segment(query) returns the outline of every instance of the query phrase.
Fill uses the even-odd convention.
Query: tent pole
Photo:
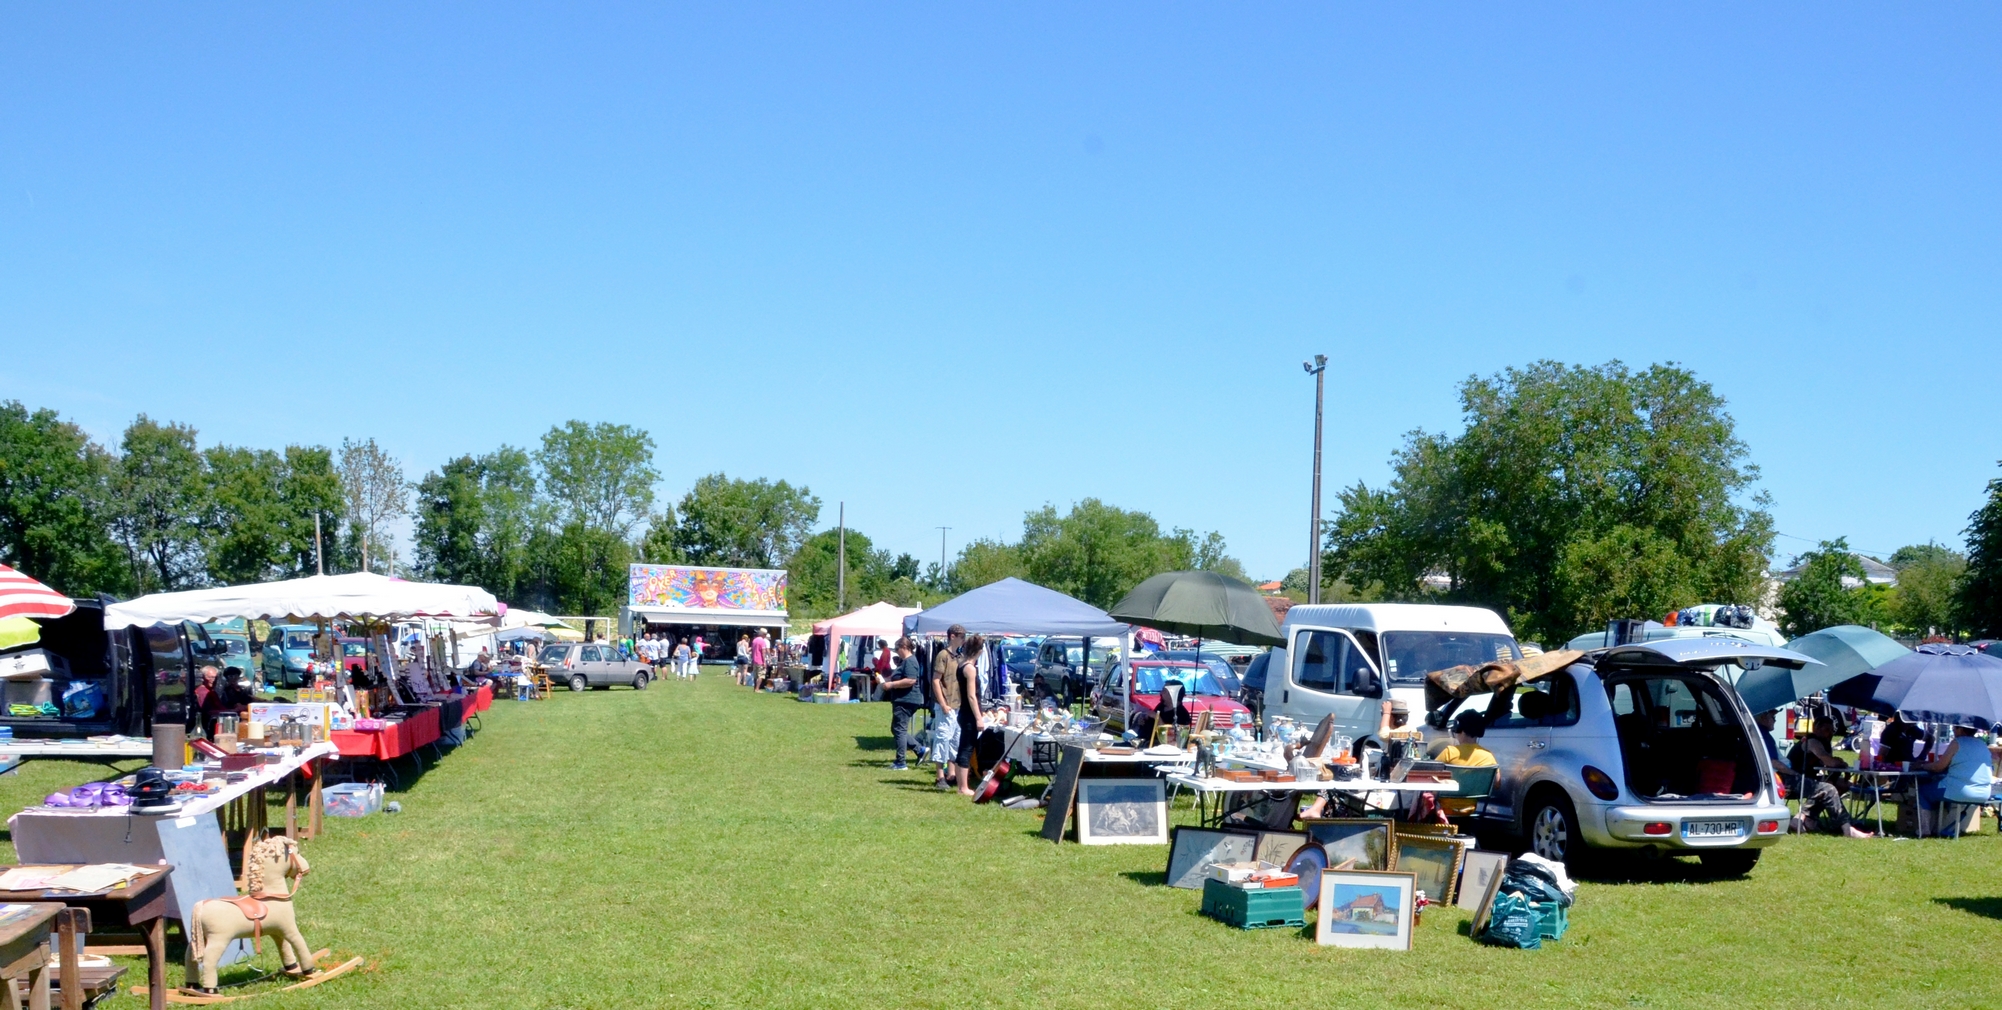
[[[1127,667],[1123,680],[1124,701],[1123,706],[1123,725],[1125,729],[1132,730],[1130,718],[1132,713],[1132,689],[1135,678],[1135,670],[1133,664],[1133,634],[1130,625],[1122,637],[1120,661]]]

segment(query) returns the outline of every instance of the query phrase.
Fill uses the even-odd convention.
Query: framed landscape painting
[[[1229,832],[1218,830],[1181,826],[1174,828],[1165,881],[1171,888],[1202,889],[1213,865],[1219,863],[1250,862],[1255,856],[1257,838],[1250,834]]]
[[[1392,825],[1390,821],[1375,819],[1317,819],[1303,822],[1307,837],[1324,848],[1331,868],[1353,858],[1355,870],[1389,871],[1392,851]]]
[[[1319,909],[1316,925],[1316,941],[1325,946],[1410,950],[1416,886],[1414,875],[1401,872],[1329,871],[1321,875]]]
[[[1428,899],[1443,905],[1453,902],[1453,891],[1458,879],[1462,857],[1473,840],[1423,835],[1404,835],[1397,839],[1395,871],[1412,873],[1417,881],[1417,888],[1425,893]]]
[[[1293,832],[1259,832],[1257,836],[1255,859],[1284,868],[1296,852],[1309,842],[1305,834]]]
[[[1158,779],[1084,779],[1079,781],[1077,799],[1077,835],[1079,843],[1089,845],[1131,844],[1165,844],[1169,841],[1164,781]]]

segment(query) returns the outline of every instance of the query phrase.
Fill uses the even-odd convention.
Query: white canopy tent
[[[152,594],[106,607],[106,627],[143,626],[191,621],[203,623],[232,618],[323,621],[345,619],[403,620],[415,618],[443,618],[497,625],[503,608],[492,594],[478,587],[405,581],[371,573],[350,573],[230,587]]]

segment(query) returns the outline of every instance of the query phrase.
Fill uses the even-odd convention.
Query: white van
[[[1409,727],[1423,728],[1426,675],[1438,669],[1521,657],[1521,650],[1504,620],[1490,610],[1475,607],[1414,604],[1297,605],[1287,611],[1281,633],[1287,645],[1273,650],[1264,696],[1266,722],[1282,715],[1310,728],[1329,715],[1335,716],[1335,734],[1359,742],[1376,741],[1383,699],[1404,701],[1410,710]]]

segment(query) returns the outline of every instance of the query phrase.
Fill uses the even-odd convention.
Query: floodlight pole
[[[841,502],[839,506],[838,521],[839,525],[837,555],[837,614],[845,613],[845,502]]]
[[[1311,501],[1310,548],[1308,571],[1309,584],[1308,591],[1310,604],[1319,604],[1321,589],[1321,515],[1324,376],[1327,359],[1324,354],[1316,354],[1311,362],[1303,362],[1303,369],[1316,378]]]
[[[939,575],[940,585],[942,589],[945,579],[947,550],[947,542],[946,533],[952,527],[946,526],[940,526],[941,534],[941,559],[939,564],[940,570]]]

